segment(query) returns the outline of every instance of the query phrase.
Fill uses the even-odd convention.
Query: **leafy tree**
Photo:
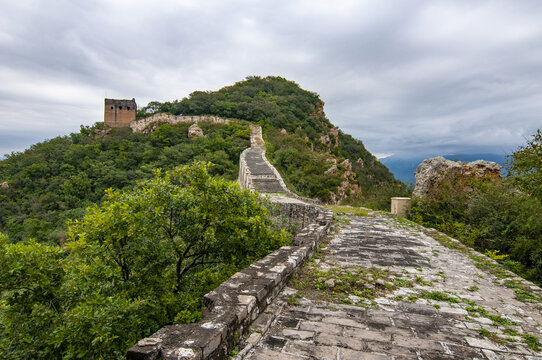
[[[542,201],[542,132],[540,128],[532,135],[532,139],[528,141],[526,146],[521,146],[518,150],[508,157],[507,168],[508,172],[508,176],[514,185],[529,194],[536,197]]]
[[[31,237],[43,242],[59,244],[66,229],[65,222],[67,218],[81,217],[86,207],[105,200],[105,190],[109,188],[120,189],[133,187],[137,180],[152,178],[152,168],[171,169],[181,164],[186,164],[196,159],[216,162],[218,166],[212,168],[211,173],[233,181],[237,176],[239,153],[249,146],[249,128],[246,123],[234,122],[227,124],[207,124],[203,122],[201,126],[207,136],[196,139],[188,139],[187,131],[190,124],[166,125],[159,126],[155,132],[148,135],[131,133],[130,128],[114,129],[104,136],[97,136],[95,132],[104,126],[100,123],[91,128],[83,126],[80,133],[54,139],[34,145],[25,152],[12,154],[7,159],[0,161],[0,180],[9,182],[9,189],[0,189],[0,230],[6,233],[13,243]]]
[[[61,323],[61,317],[64,307],[62,295],[60,289],[64,274],[62,264],[66,255],[63,249],[57,246],[51,246],[31,240],[25,243],[9,244],[6,236],[0,233],[0,265],[3,270],[0,273],[0,351],[6,359],[51,359],[58,358],[54,340],[52,336],[56,327]]]
[[[83,218],[70,223],[65,247],[42,244],[35,241],[9,243],[6,236],[0,234],[0,266],[8,271],[0,272],[0,351],[6,359],[73,359],[77,358],[122,359],[127,348],[166,324],[196,321],[201,317],[202,296],[234,273],[289,241],[286,233],[273,230],[263,201],[257,194],[240,189],[238,185],[209,175],[210,164],[194,163],[166,171],[156,170],[154,178],[141,182],[132,191],[107,190],[107,199],[102,205],[90,207]]]

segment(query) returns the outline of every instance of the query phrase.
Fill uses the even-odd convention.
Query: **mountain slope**
[[[324,103],[315,93],[302,89],[295,83],[282,78],[269,76],[264,78],[253,76],[235,84],[213,92],[196,91],[186,98],[164,103],[152,102],[137,113],[140,118],[159,112],[188,115],[214,115],[222,117],[242,119],[262,125],[269,159],[278,169],[291,189],[302,195],[333,203],[343,200],[354,202],[368,202],[377,207],[387,207],[389,195],[405,195],[405,186],[394,178],[387,168],[365,149],[362,142],[353,138],[334,127],[324,113]]]

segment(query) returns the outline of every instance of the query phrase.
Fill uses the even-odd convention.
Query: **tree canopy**
[[[65,239],[66,223],[67,219],[80,218],[88,206],[105,200],[105,190],[109,188],[118,189],[128,189],[134,186],[136,181],[152,178],[154,168],[169,170],[180,164],[187,164],[194,160],[211,161],[216,165],[209,172],[234,181],[238,173],[239,154],[249,145],[250,130],[246,123],[215,124],[203,122],[199,124],[205,133],[204,137],[189,139],[187,135],[189,123],[174,125],[164,124],[148,135],[131,132],[130,128],[104,129],[103,124],[98,124],[92,127],[82,127],[80,132],[42,142],[21,153],[12,154],[0,162],[0,182],[7,181],[10,188],[0,190],[0,232],[4,232],[13,243],[33,237],[39,241],[57,244]]]
[[[272,231],[267,209],[259,196],[223,179],[210,177],[208,164],[195,163],[164,172],[157,170],[153,179],[141,182],[134,189],[125,191],[109,190],[103,205],[89,207],[83,218],[70,223],[65,247],[41,244],[31,240],[14,244],[7,243],[5,236],[0,235],[0,265],[9,270],[0,272],[0,351],[6,359],[63,359],[82,358],[105,359],[123,358],[127,348],[167,324],[199,320],[202,295],[211,290],[234,273],[289,241],[288,233]]]

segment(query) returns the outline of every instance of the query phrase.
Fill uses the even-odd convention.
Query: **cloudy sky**
[[[485,153],[509,153],[523,143],[542,123],[542,0],[504,1],[336,0],[277,0],[273,1],[239,0],[110,0],[62,1],[0,0],[0,155],[21,150],[38,141],[79,130],[79,126],[103,120],[103,98],[135,98],[140,107],[151,101],[180,99],[195,90],[216,90],[252,75],[279,75],[296,82],[306,89],[317,92],[326,103],[325,110],[332,123],[364,142],[368,149],[378,155]]]

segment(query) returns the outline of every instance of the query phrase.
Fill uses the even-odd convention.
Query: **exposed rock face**
[[[340,164],[348,171],[351,171],[352,169],[352,164],[349,159],[347,159],[345,160]]]
[[[203,137],[204,135],[203,130],[196,124],[194,124],[190,126],[188,130],[188,138],[191,139],[199,137]]]
[[[89,137],[104,137],[108,135],[111,131],[112,129],[111,127],[107,127],[107,128],[101,130],[99,129],[95,129],[91,134],[90,132]]]
[[[364,161],[360,158],[359,157],[356,161],[356,162],[363,170],[364,166]]]
[[[332,165],[329,169],[325,171],[326,176],[327,175],[332,174],[336,174],[338,170],[337,166],[336,165]]]
[[[356,177],[356,173],[352,171],[348,170],[344,172],[342,176],[346,179],[349,180],[354,180]]]
[[[331,128],[329,131],[330,134],[333,135],[334,139],[335,139],[334,143],[334,147],[338,147],[339,145],[339,133],[338,128],[334,127],[335,128]]]
[[[287,130],[283,128],[281,128],[280,131],[280,133],[284,135],[288,134]]]
[[[8,189],[9,187],[8,183],[7,182],[4,182],[0,183],[0,188],[4,189]]]
[[[319,137],[318,141],[323,144],[330,148],[331,142],[331,141],[328,135],[321,135],[323,136]]]
[[[337,189],[336,193],[331,193],[331,203],[337,203],[343,199],[347,197],[351,197],[353,198],[359,196],[362,192],[358,184],[354,184],[346,180],[345,179]]]
[[[329,129],[329,135],[323,135],[318,138],[318,141],[328,147],[328,152],[331,152],[331,147],[338,147],[339,145],[338,132],[339,134],[338,128],[333,128]]]
[[[416,182],[416,187],[412,195],[419,198],[432,197],[436,195],[439,188],[446,180],[453,184],[459,184],[461,180],[465,180],[471,178],[475,178],[479,179],[486,178],[501,179],[501,166],[494,162],[479,160],[470,163],[454,162],[441,157],[426,159],[420,164],[415,172]]]

